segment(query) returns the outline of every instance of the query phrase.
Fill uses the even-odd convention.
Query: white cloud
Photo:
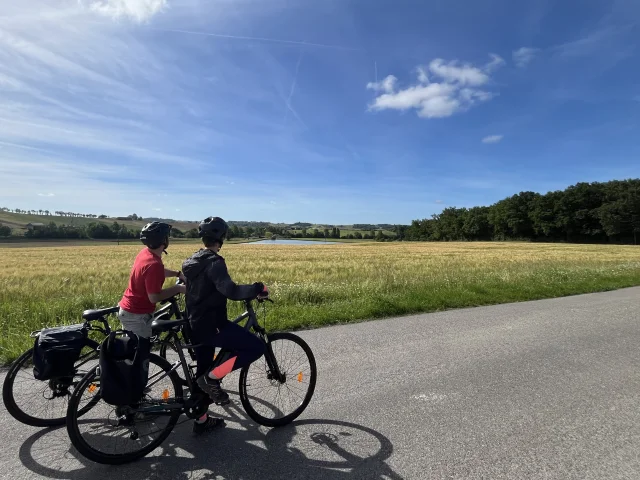
[[[505,63],[504,59],[499,56],[495,54],[490,54],[492,61],[490,62],[484,67],[485,71],[489,72],[490,73],[502,66],[504,66],[506,62]]]
[[[442,204],[443,202],[443,200],[436,200],[435,203],[438,204]]]
[[[451,61],[446,63],[441,59],[434,59],[429,66],[429,70],[435,75],[441,77],[446,83],[459,83],[465,85],[470,85],[477,86],[485,84],[488,80],[488,75],[478,68],[467,65],[458,65],[458,61]]]
[[[535,48],[525,47],[519,49],[512,52],[512,57],[517,67],[523,68],[529,64],[533,59],[540,49]]]
[[[503,135],[492,135],[485,137],[482,139],[482,143],[489,144],[497,143],[501,141],[503,139]]]
[[[38,196],[47,197],[51,197],[56,196],[52,193],[49,193],[45,194],[41,193],[38,193]]]
[[[100,14],[114,19],[118,19],[122,17],[127,17],[140,23],[147,21],[152,17],[163,10],[167,5],[167,0],[97,0],[89,2],[88,6],[91,10]]]
[[[467,110],[478,103],[490,100],[495,94],[478,88],[490,82],[489,74],[504,64],[504,59],[491,53],[491,61],[481,68],[455,61],[446,62],[438,58],[430,62],[428,69],[422,66],[417,67],[418,84],[397,90],[397,78],[391,74],[381,82],[367,84],[367,88],[384,92],[369,105],[369,110],[382,110],[391,109],[403,111],[416,108],[418,116],[425,118],[443,118]],[[429,74],[433,77],[436,81],[430,79]]]
[[[157,211],[162,211],[162,209],[160,208],[155,208],[152,210]]]
[[[380,82],[369,82],[365,88],[370,89],[377,91],[383,91],[389,93],[393,91],[397,82],[397,77],[390,75]]]
[[[418,79],[420,83],[429,83],[428,73],[427,72],[424,68],[425,67],[419,67],[417,68],[418,74]]]

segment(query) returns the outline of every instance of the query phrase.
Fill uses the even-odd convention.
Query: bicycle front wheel
[[[100,388],[99,368],[94,369],[85,375],[70,398],[66,421],[68,434],[73,445],[83,456],[95,462],[106,464],[121,464],[133,461],[148,454],[158,447],[170,434],[182,412],[183,400],[183,393],[178,376],[167,361],[155,354],[149,354],[149,379],[142,398],[137,404],[129,406],[116,406],[105,403],[99,396]]]
[[[291,332],[270,334],[265,354],[252,364],[241,369],[239,381],[239,394],[244,409],[253,420],[264,426],[275,427],[286,425],[295,419],[305,410],[314,393],[317,375],[315,358],[308,344],[300,337]],[[278,380],[271,368],[277,366],[283,378]]]
[[[68,377],[60,377],[42,381],[34,378],[33,369],[33,348],[26,351],[13,362],[4,380],[2,393],[3,401],[8,412],[17,420],[27,425],[38,427],[48,427],[64,425],[66,412],[70,395],[81,378],[98,363],[98,343],[88,338],[86,345],[81,352],[80,358],[74,363],[74,373]]]

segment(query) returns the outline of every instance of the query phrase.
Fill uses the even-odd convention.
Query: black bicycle
[[[195,385],[195,365],[188,363],[184,350],[188,350],[193,359],[193,349],[199,345],[193,343],[188,321],[183,318],[174,320],[155,320],[152,325],[154,335],[167,334],[158,342],[170,348],[179,357],[172,363],[153,352],[149,358],[149,379],[142,400],[135,405],[115,407],[99,399],[100,375],[99,367],[93,369],[82,378],[70,398],[67,413],[67,428],[72,444],[83,456],[98,463],[119,464],[130,462],[149,454],[167,438],[182,414],[191,419],[200,418],[207,410],[212,401]],[[244,411],[258,424],[271,427],[286,425],[295,419],[305,410],[314,393],[317,375],[315,359],[309,345],[297,335],[287,332],[267,334],[266,328],[259,324],[252,300],[246,300],[246,312],[232,321],[237,324],[246,319],[245,327],[265,343],[265,354],[250,365],[241,369],[239,377],[239,395]],[[221,350],[215,355],[214,367],[224,361],[228,351]],[[183,382],[176,372],[181,368],[187,388],[184,393]],[[168,355],[170,350],[161,348],[161,354]],[[269,299],[256,299],[263,304]]]
[[[97,365],[99,342],[86,336],[85,343],[70,375],[54,376],[47,380],[39,380],[34,377],[33,346],[22,354],[11,364],[3,383],[2,396],[6,409],[16,420],[28,425],[38,427],[51,427],[64,425],[70,394],[80,380],[89,370]],[[112,332],[107,317],[118,312],[119,306],[107,308],[86,310],[82,314],[83,322],[79,327],[106,337]],[[154,319],[183,318],[176,299],[170,299],[160,303],[165,305],[154,313]],[[41,330],[31,332],[30,337],[34,339],[40,335]],[[155,341],[162,342],[159,336]]]
[[[99,343],[87,336],[83,347],[70,375],[54,376],[47,380],[39,380],[34,377],[33,347],[23,353],[11,364],[3,383],[3,400],[8,412],[17,420],[30,426],[41,427],[61,426],[65,423],[68,398],[78,382],[97,362]],[[99,310],[86,310],[82,316],[84,323],[77,326],[90,331],[98,332],[106,336],[111,330],[108,322],[105,317],[118,311],[118,306]],[[40,335],[41,331],[34,331],[29,336],[35,339]],[[102,323],[102,327],[92,324]]]

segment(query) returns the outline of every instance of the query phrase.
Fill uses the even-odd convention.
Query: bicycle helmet
[[[169,237],[172,226],[163,222],[154,221],[154,222],[149,223],[142,228],[140,235],[140,239],[142,243],[152,249],[158,248],[164,244],[166,249],[169,243]]]
[[[200,237],[206,237],[211,240],[219,242],[221,246],[228,232],[228,225],[221,217],[206,217],[200,224],[198,230]]]

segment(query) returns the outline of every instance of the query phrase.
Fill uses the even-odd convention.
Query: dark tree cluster
[[[415,220],[402,234],[404,240],[443,241],[488,240],[523,240],[551,242],[636,244],[640,233],[640,178],[619,181],[579,183],[561,191],[553,191],[543,195],[535,192],[521,192],[487,207],[460,208],[450,207],[429,219]]]

